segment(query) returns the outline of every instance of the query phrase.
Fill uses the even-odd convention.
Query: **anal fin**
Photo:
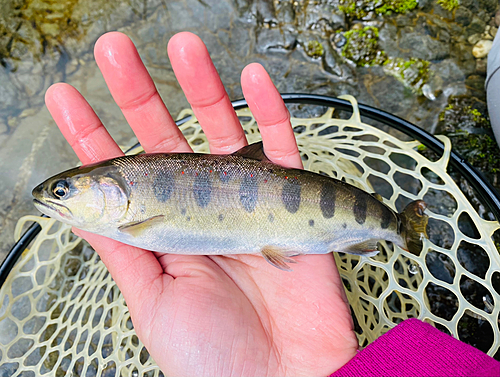
[[[287,251],[277,247],[269,246],[265,246],[261,251],[262,255],[265,259],[268,262],[275,267],[281,270],[286,271],[292,271],[292,270],[287,263],[298,263],[289,257],[292,256],[300,255],[300,253]]]
[[[360,255],[370,257],[379,254],[378,245],[378,239],[371,239],[356,244],[352,244],[342,251],[348,253],[356,255]]]
[[[140,236],[144,231],[150,228],[155,225],[163,223],[164,215],[157,215],[141,221],[131,222],[123,225],[118,228],[119,231],[125,233],[129,234],[134,237]]]

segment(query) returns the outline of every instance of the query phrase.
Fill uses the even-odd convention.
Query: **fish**
[[[156,252],[197,255],[260,254],[273,266],[289,271],[293,256],[337,252],[371,256],[378,254],[378,241],[387,240],[410,252],[418,255],[427,236],[426,229],[428,217],[425,213],[426,203],[420,199],[409,203],[401,213],[397,213],[384,203],[380,194],[370,194],[346,182],[304,170],[285,168],[270,161],[264,153],[262,141],[245,147],[229,155],[186,153],[160,153],[125,156],[71,169],[51,177],[33,189],[32,194],[35,207],[44,214],[80,229],[101,235],[131,245]]]

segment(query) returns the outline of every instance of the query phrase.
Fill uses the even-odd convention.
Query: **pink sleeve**
[[[410,319],[403,322],[379,338],[360,352],[344,366],[330,376],[335,377],[344,377],[371,376],[375,377],[388,376],[396,377],[409,376],[434,376],[438,377],[451,376],[500,377],[500,363],[482,352],[445,334],[428,324],[415,319]]]

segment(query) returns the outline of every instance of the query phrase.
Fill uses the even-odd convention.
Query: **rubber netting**
[[[430,239],[425,241],[422,253],[417,257],[383,241],[379,255],[370,258],[341,254],[334,254],[350,302],[360,345],[365,346],[406,318],[417,317],[498,358],[500,341],[499,319],[500,305],[500,258],[492,236],[500,227],[498,222],[485,220],[447,172],[447,165],[451,146],[449,140],[441,137],[445,145],[445,154],[432,161],[422,155],[422,145],[386,127],[376,127],[362,122],[354,97],[346,96],[351,102],[354,111],[350,119],[333,119],[334,109],[330,109],[320,117],[292,120],[305,168],[347,181],[367,191],[380,193],[388,205],[400,211],[410,200],[423,199],[429,204],[427,211],[430,217],[428,231]],[[102,262],[88,244],[72,234],[69,226],[42,217],[26,216],[19,221],[15,235],[17,240],[28,222],[37,221],[43,229],[17,263],[0,290],[0,376],[6,376],[158,376],[162,374],[135,334],[125,302]],[[208,152],[208,144],[195,117],[180,127],[196,152]],[[256,123],[248,108],[237,111],[250,143],[260,140]],[[184,110],[179,117],[193,114],[189,110]]]

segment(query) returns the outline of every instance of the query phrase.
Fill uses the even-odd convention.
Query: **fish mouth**
[[[64,218],[69,218],[73,215],[72,214],[71,210],[61,204],[50,202],[51,205],[38,199],[34,198],[33,200],[35,207],[36,207],[40,210],[39,206],[46,208],[52,212],[55,212],[60,216]],[[65,213],[59,210],[59,209],[55,207],[58,206],[62,208],[70,214],[66,213]],[[40,211],[44,213],[46,212],[42,211]]]

